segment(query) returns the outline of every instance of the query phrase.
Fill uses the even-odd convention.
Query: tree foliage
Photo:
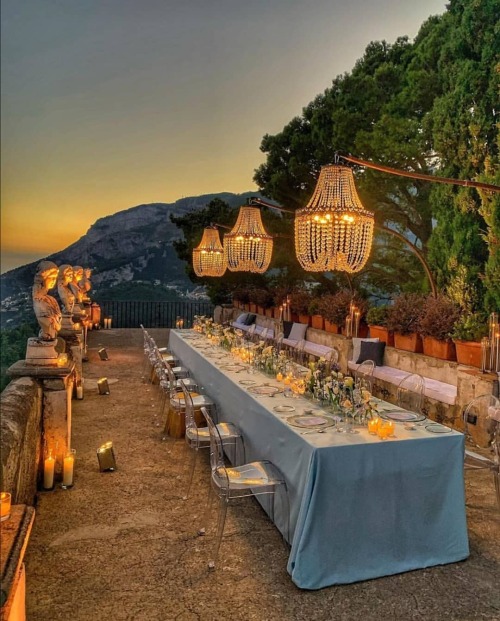
[[[444,15],[428,18],[412,43],[404,36],[391,43],[372,41],[350,72],[336,77],[329,88],[317,96],[276,135],[265,135],[260,146],[267,159],[255,172],[254,179],[263,194],[293,211],[304,206],[312,194],[321,166],[334,162],[336,153],[352,153],[360,158],[409,171],[500,184],[498,113],[500,28],[500,6],[498,0],[451,0]],[[376,222],[406,236],[427,259],[440,289],[455,299],[463,308],[492,310],[500,307],[500,196],[474,189],[439,185],[367,169],[355,172],[358,191],[365,207],[375,213]],[[382,299],[402,291],[429,291],[429,284],[419,262],[403,243],[379,232],[366,269],[348,280],[350,284]],[[345,274],[305,274],[299,267],[288,242],[277,239],[271,272],[259,280],[291,286],[298,281],[318,280],[325,291],[346,285]],[[234,223],[235,216],[224,205],[211,203],[206,209],[173,221],[184,231],[184,240],[176,246],[177,252],[190,264],[192,246],[200,240],[202,228],[215,218],[221,223]],[[293,217],[265,214],[266,226],[282,233],[293,235]],[[241,276],[232,274],[209,284],[213,296],[226,295]],[[256,279],[245,276],[247,283]]]

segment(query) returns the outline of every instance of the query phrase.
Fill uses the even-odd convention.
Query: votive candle
[[[83,399],[83,385],[79,384],[76,387],[76,398],[79,400]]]
[[[378,425],[379,427],[380,420],[378,417],[374,417],[376,418],[369,419],[367,424],[369,433],[373,435],[377,435]]]
[[[0,521],[6,520],[10,517],[11,509],[11,494],[7,492],[0,492]]]

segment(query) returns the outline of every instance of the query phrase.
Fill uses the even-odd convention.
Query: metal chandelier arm
[[[375,224],[375,228],[381,230],[394,236],[405,243],[417,257],[421,263],[424,269],[429,281],[431,288],[433,297],[437,297],[437,288],[432,273],[428,264],[426,260],[420,250],[403,235],[400,233],[384,225]]]
[[[494,192],[500,192],[500,186],[468,180],[463,180],[441,177],[419,173],[405,171],[366,161],[360,159],[352,156],[348,156],[339,154],[339,158],[358,165],[380,171],[395,175],[439,183],[457,185],[468,187],[473,187]]]

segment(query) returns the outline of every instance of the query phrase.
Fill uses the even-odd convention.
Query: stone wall
[[[37,487],[38,465],[40,461],[42,430],[42,389],[40,384],[32,378],[22,377],[10,382],[0,396],[1,420],[1,436],[0,440],[1,458],[0,486],[2,490],[12,492],[12,504],[22,504],[33,505]]]

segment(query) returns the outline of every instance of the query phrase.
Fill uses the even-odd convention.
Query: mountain
[[[58,264],[80,265],[93,268],[92,282],[94,293],[122,283],[139,280],[153,283],[174,285],[179,288],[194,288],[185,273],[185,264],[179,260],[172,246],[172,241],[180,237],[180,231],[170,220],[170,214],[179,215],[205,207],[213,198],[220,198],[234,208],[244,203],[247,197],[257,195],[255,191],[241,194],[221,193],[182,198],[173,203],[156,203],[139,205],[97,220],[79,240],[66,248],[45,258]],[[24,306],[29,299],[38,260],[0,275],[2,311],[12,311]]]

